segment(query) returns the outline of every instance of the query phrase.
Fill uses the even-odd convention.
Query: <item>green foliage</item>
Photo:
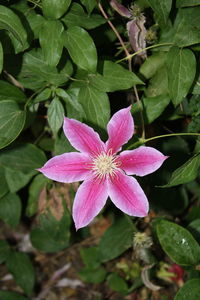
[[[186,229],[181,226],[171,222],[165,220],[161,220],[157,225],[157,233],[159,241],[163,249],[169,256],[172,260],[178,264],[187,266],[194,265],[198,264],[200,260],[200,246],[193,237]]]
[[[102,261],[104,262],[115,258],[132,246],[133,240],[133,235],[135,228],[134,228],[132,223],[125,217],[123,217],[118,220],[112,224],[112,225],[105,233],[102,237],[100,241],[99,248],[101,260]]]
[[[35,276],[33,267],[30,259],[25,253],[17,252],[11,252],[7,260],[7,266],[10,272],[11,272],[15,279],[17,284],[22,288],[27,295],[31,295],[34,286],[35,280]]]
[[[0,245],[0,261],[14,277],[17,284],[30,299],[38,297],[38,287],[43,286],[43,278],[35,278],[36,259],[38,251],[53,254],[80,243],[80,255],[85,266],[77,272],[87,288],[88,282],[93,291],[99,284],[106,283],[106,295],[102,290],[102,300],[113,293],[129,296],[134,289],[141,298],[139,287],[143,285],[140,275],[144,252],[142,247],[133,245],[133,234],[139,230],[152,233],[152,219],[156,216],[162,217],[155,224],[158,238],[148,250],[149,256],[157,258],[155,269],[170,259],[176,263],[185,266],[185,282],[176,295],[169,295],[176,300],[185,299],[197,300],[199,293],[198,271],[194,271],[200,262],[200,211],[199,207],[200,195],[199,179],[200,151],[199,140],[192,136],[165,139],[162,135],[200,133],[200,79],[199,75],[200,27],[200,0],[136,0],[133,7],[118,7],[115,12],[109,1],[83,0],[3,0],[0,6],[0,189],[0,215],[2,230]],[[106,140],[106,126],[114,112],[130,105],[134,118],[135,134],[129,144],[124,146],[124,150],[131,150],[145,144],[145,138],[154,138],[147,146],[154,147],[170,157],[159,171],[144,178],[138,178],[150,202],[151,214],[145,218],[120,217],[109,203],[102,212],[102,218],[98,219],[87,229],[76,232],[71,221],[71,214],[76,186],[53,182],[39,173],[37,169],[41,168],[49,158],[68,152],[76,152],[64,134],[62,128],[64,116],[78,120],[91,126]],[[120,15],[127,8],[134,16],[130,18],[137,22],[134,35],[136,49],[132,50],[127,32],[127,23],[131,20]],[[27,253],[19,252],[18,236],[28,235],[34,250],[32,263]],[[25,296],[14,292],[16,288],[0,291],[0,299],[25,300]],[[152,280],[157,280],[156,273],[151,272]],[[147,45],[148,50],[135,54]],[[171,222],[162,219],[167,214]],[[133,286],[129,286],[132,277],[134,281]],[[125,6],[127,1],[119,1]],[[157,247],[159,242],[162,248]],[[117,268],[121,264],[123,268]]]
[[[180,289],[176,295],[175,300],[184,300],[188,299],[188,298],[192,300],[196,300],[199,296],[200,288],[200,279],[192,279],[185,283],[185,285]]]

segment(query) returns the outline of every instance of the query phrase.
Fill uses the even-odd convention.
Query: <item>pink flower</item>
[[[61,182],[68,183],[85,180],[80,186],[75,197],[73,207],[73,218],[77,229],[88,225],[101,210],[105,204],[109,195],[112,202],[121,210],[125,213],[132,216],[143,217],[147,215],[149,207],[147,199],[142,189],[136,180],[132,177],[127,175],[133,175],[143,176],[151,173],[158,169],[167,157],[160,152],[153,148],[142,146],[134,150],[124,151],[120,154],[118,154],[123,144],[127,143],[132,136],[134,131],[134,123],[130,111],[130,106],[115,113],[109,122],[107,128],[109,137],[106,143],[102,142],[98,134],[90,127],[74,119],[64,118],[64,122],[63,129],[66,136],[74,148],[81,152],[74,152],[62,154],[54,157],[47,162],[39,171],[49,178]]]

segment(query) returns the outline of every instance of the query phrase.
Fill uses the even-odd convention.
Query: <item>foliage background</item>
[[[0,217],[1,221],[0,242],[1,284],[0,299],[81,299],[81,295],[93,299],[197,299],[200,292],[199,264],[200,260],[200,197],[199,174],[200,89],[199,68],[200,32],[200,0],[150,0],[122,1],[123,5],[131,11],[131,18],[123,17],[111,7],[109,1],[83,0],[78,1],[64,0],[6,0],[0,2],[0,149]],[[150,202],[151,211],[148,217],[143,219],[129,218],[118,211],[109,203],[92,225],[76,232],[71,221],[71,206],[78,185],[64,185],[50,181],[36,171],[51,156],[74,150],[62,133],[63,115],[77,119],[91,125],[106,140],[106,124],[114,112],[131,104],[136,127],[135,137],[124,149],[133,148],[145,143],[157,148],[170,157],[159,171],[140,180]],[[130,45],[126,24],[130,19],[136,23],[135,47]],[[146,53],[140,49],[140,43],[147,46]],[[61,279],[66,279],[66,272],[71,279],[60,284]],[[143,15],[146,20],[144,25],[140,22]],[[13,276],[6,279],[8,273]]]

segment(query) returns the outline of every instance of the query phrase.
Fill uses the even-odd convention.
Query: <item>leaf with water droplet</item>
[[[160,220],[156,226],[158,238],[163,249],[167,254],[175,263],[186,266],[199,264],[200,260],[200,247],[199,245],[190,232],[181,226],[171,222],[164,220]]]

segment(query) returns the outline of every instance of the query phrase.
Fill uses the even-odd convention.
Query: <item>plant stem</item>
[[[138,51],[128,55],[124,58],[117,61],[117,63],[120,63],[122,61],[127,60],[133,57],[146,50],[148,50],[154,48],[165,46],[169,45],[173,45],[173,43],[160,43],[162,44],[158,44],[150,46],[149,46]]]
[[[152,137],[147,139],[142,139],[144,138],[139,139],[139,141],[133,144],[126,148],[126,150],[131,150],[132,148],[136,148],[136,146],[139,146],[146,143],[151,141],[154,140],[162,138],[170,137],[175,136],[200,136],[200,133],[174,133],[170,134],[162,135]]]
[[[125,53],[126,57],[121,60],[128,60],[128,67],[130,72],[133,72],[132,67],[132,57],[135,55],[131,55],[127,49],[119,33],[115,27],[109,19],[109,18],[103,8],[100,2],[98,2],[98,5],[101,12],[104,17],[107,21],[109,25],[113,31],[116,35]],[[144,120],[142,111],[140,111],[140,115],[142,131],[142,138],[145,138],[145,131]],[[140,101],[136,85],[134,85],[133,88],[137,103],[140,104]],[[140,52],[142,52],[141,50]]]

